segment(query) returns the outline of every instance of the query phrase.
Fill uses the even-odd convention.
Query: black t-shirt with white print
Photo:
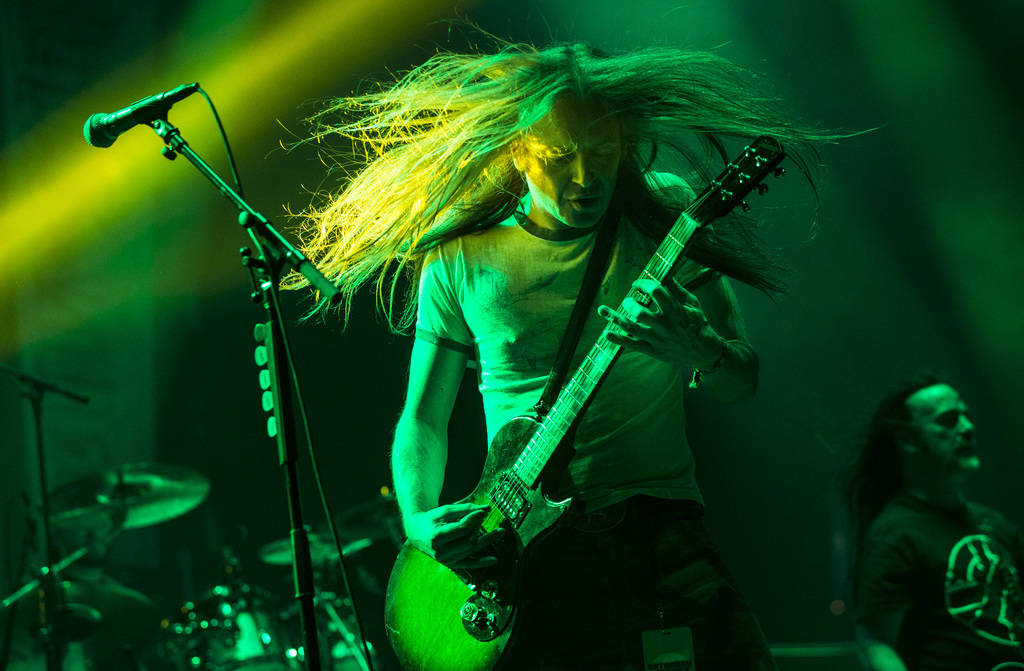
[[[1024,603],[1018,569],[1024,566],[1024,540],[1019,530],[998,512],[973,502],[956,509],[939,508],[905,494],[892,499],[867,530],[857,586],[858,619],[870,621],[872,614],[906,610],[896,649],[911,671],[987,671],[1006,661],[1024,662],[1021,643],[1024,638]]]

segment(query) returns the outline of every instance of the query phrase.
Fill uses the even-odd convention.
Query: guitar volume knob
[[[463,621],[469,623],[474,623],[478,618],[480,609],[475,603],[468,601],[462,605],[460,612],[460,616]]]

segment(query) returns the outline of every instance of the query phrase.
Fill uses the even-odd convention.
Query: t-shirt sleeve
[[[443,246],[428,253],[421,271],[419,284],[416,331],[416,337],[458,351],[474,356],[473,336],[466,322],[458,296],[458,270],[454,262],[458,258]]]
[[[910,549],[904,544],[900,544],[889,538],[873,538],[869,536],[866,540],[860,570],[860,575],[856,589],[857,619],[870,619],[872,615],[897,610],[905,610],[915,602],[914,587],[916,575]]]

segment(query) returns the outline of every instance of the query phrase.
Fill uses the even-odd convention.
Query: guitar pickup
[[[514,527],[519,527],[531,508],[531,504],[526,494],[526,489],[522,482],[514,476],[507,473],[502,476],[489,495],[491,502]]]

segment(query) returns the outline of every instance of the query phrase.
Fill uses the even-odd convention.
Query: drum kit
[[[95,562],[82,561],[121,531],[155,525],[183,515],[201,504],[210,490],[209,480],[192,469],[151,463],[125,465],[71,482],[51,492],[49,518],[57,536],[83,545],[78,551],[66,553],[57,567],[64,581],[60,583],[61,604],[57,621],[64,645],[64,669],[116,669],[156,671],[291,671],[305,668],[297,604],[287,589],[272,590],[244,581],[238,560],[227,549],[218,582],[161,619],[152,599],[107,577]],[[330,671],[369,671],[350,595],[318,588],[315,601],[323,669]],[[399,513],[394,498],[382,489],[382,495],[347,511],[336,520],[346,558],[375,545],[400,541]],[[30,671],[46,669],[44,652],[30,634],[33,608],[23,607],[24,616],[12,617],[13,645],[8,668],[12,671]],[[317,587],[341,585],[339,555],[329,533],[316,529],[309,535]],[[262,545],[257,557],[268,566],[288,566],[292,561],[290,539],[279,539]],[[3,601],[6,607],[38,591],[38,580]],[[378,656],[371,644],[367,648],[374,663]]]

